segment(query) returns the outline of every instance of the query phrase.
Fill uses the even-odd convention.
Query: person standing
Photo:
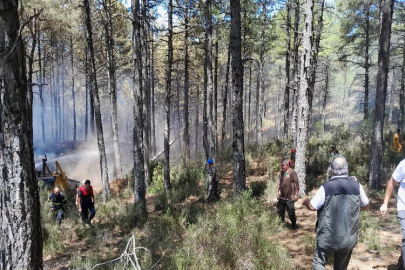
[[[94,217],[96,213],[94,205],[95,205],[95,199],[93,189],[90,180],[86,180],[84,186],[80,187],[78,192],[79,202],[79,212],[81,213],[82,221],[83,224],[87,224],[91,225],[91,221]],[[89,212],[90,210],[90,216],[88,216]]]
[[[61,224],[61,222],[64,217],[64,212],[68,209],[67,202],[66,198],[65,197],[60,191],[58,187],[55,187],[53,193],[49,196],[48,201],[50,205],[50,209],[56,217],[59,227]]]
[[[306,206],[309,210],[317,211],[318,220],[316,227],[316,233],[317,241],[313,258],[313,265],[315,270],[324,270],[327,257],[334,254],[334,269],[344,270],[348,267],[353,249],[356,245],[358,240],[358,231],[360,215],[360,210],[367,210],[369,207],[369,200],[361,184],[357,182],[355,177],[349,177],[348,164],[344,156],[336,156],[331,163],[333,177],[321,185],[311,202],[308,198],[304,198],[302,204]]]
[[[217,169],[214,165],[212,159],[208,159],[207,164],[208,165],[207,172],[207,193],[206,200],[215,199],[220,199],[220,197],[218,193],[218,186]]]
[[[277,211],[280,218],[283,223],[285,222],[285,211],[287,210],[290,221],[293,229],[299,228],[296,224],[296,219],[294,203],[298,200],[299,188],[299,184],[297,175],[295,171],[291,169],[289,163],[289,159],[283,159],[281,163],[281,171],[277,188],[277,200],[278,198],[277,207]]]
[[[399,184],[397,199],[397,213],[400,225],[402,232],[402,239],[401,256],[398,262],[398,269],[405,269],[405,260],[403,259],[405,252],[405,159],[403,159],[398,165],[394,171],[389,181],[386,189],[384,201],[380,208],[380,213],[383,218],[386,215],[389,201],[395,188]]]
[[[398,129],[396,134],[394,135],[393,140],[393,148],[394,152],[398,147],[398,151],[396,152],[400,153],[402,149],[403,140],[402,139],[401,131],[402,130]]]

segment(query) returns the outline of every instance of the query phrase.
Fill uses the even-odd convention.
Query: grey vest
[[[325,192],[325,203],[318,211],[318,220],[316,232],[317,234],[317,245],[321,248],[335,251],[342,250],[350,250],[354,248],[357,243],[360,212],[360,183],[349,177],[341,177],[337,176],[332,178],[323,184]]]

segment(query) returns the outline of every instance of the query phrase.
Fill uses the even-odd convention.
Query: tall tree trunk
[[[116,62],[114,52],[114,48],[115,44],[114,39],[114,32],[112,20],[111,5],[111,0],[104,0],[103,3],[104,12],[106,20],[104,24],[106,40],[106,46],[108,65],[108,87],[112,111],[112,115],[111,115],[114,150],[115,156],[114,154],[115,161],[116,175],[114,175],[116,178],[121,179],[123,178],[122,169],[121,154],[119,141],[118,122],[117,100],[116,85]]]
[[[230,43],[228,49],[228,54],[225,79],[225,84],[223,96],[223,119],[222,123],[221,142],[221,150],[223,151],[225,148],[226,125],[227,115],[227,109],[229,85],[229,80],[230,60],[230,56],[231,52],[230,51],[230,45],[231,47]]]
[[[189,123],[189,54],[188,50],[189,26],[189,10],[187,5],[186,7],[184,20],[185,28],[185,36],[184,43],[185,49],[184,70],[185,74],[184,75],[184,105],[183,109],[184,117],[183,133],[184,151],[183,156],[184,154],[184,160],[187,164],[190,159],[190,146]],[[197,105],[198,107],[198,102]]]
[[[152,145],[153,151],[153,155],[156,155],[156,132],[155,113],[156,115],[155,108],[155,73],[154,50],[155,47],[153,43],[154,41],[152,43],[152,73],[151,77],[152,83],[151,105],[152,105],[152,120],[153,124],[152,125],[152,141],[153,147]]]
[[[390,91],[388,104],[389,104],[388,122],[390,124],[392,124],[393,109],[394,105],[393,107],[394,100],[393,96],[395,89],[396,85],[395,74],[395,70],[396,69],[392,68],[392,74],[390,82]]]
[[[166,118],[164,136],[164,189],[166,193],[170,188],[170,147],[169,143],[170,139],[170,110],[171,88],[172,67],[173,59],[173,23],[172,19],[173,15],[173,4],[172,0],[169,0],[168,7],[168,57],[166,69],[166,93],[165,104]]]
[[[376,105],[374,119],[373,133],[371,142],[373,146],[370,165],[370,175],[368,185],[370,189],[376,189],[380,187],[381,181],[381,166],[383,150],[383,131],[385,107],[385,99],[387,91],[387,85],[388,71],[390,52],[390,43],[392,19],[394,0],[382,0],[380,4],[381,6],[381,22],[379,43],[378,66],[376,96]]]
[[[249,86],[248,103],[248,109],[247,113],[248,115],[247,120],[248,140],[249,142],[249,136],[251,129],[251,102],[252,84],[252,68],[250,65],[249,70]]]
[[[329,62],[328,62],[325,67],[325,79],[324,94],[322,108],[322,114],[323,130],[325,133],[326,117],[326,107],[329,90],[329,83],[330,79],[329,72],[330,65]]]
[[[366,3],[366,17],[365,15],[366,20],[365,47],[365,65],[364,67],[365,71],[364,92],[365,90],[364,103],[364,121],[368,119],[369,115],[368,109],[369,97],[369,70],[371,66],[370,61],[370,57],[371,57],[369,52],[370,48],[370,6],[367,1]]]
[[[293,71],[293,79],[294,83],[293,90],[293,100],[291,126],[292,149],[296,147],[297,122],[298,121],[297,106],[298,95],[299,81],[298,75],[299,69],[298,71],[299,63],[299,47],[300,43],[299,34],[299,25],[300,11],[299,9],[300,5],[299,0],[295,0],[294,23],[294,44],[293,48],[294,53],[293,60],[294,58]]]
[[[308,138],[308,124],[309,102],[308,96],[311,79],[312,61],[311,57],[312,45],[311,41],[312,37],[313,9],[314,1],[312,0],[305,0],[304,10],[305,18],[303,33],[303,44],[301,58],[300,86],[298,94],[298,121],[297,138],[296,161],[295,168],[299,180],[300,188],[300,197],[305,193],[306,187],[305,183],[306,171],[305,161],[306,153],[306,146]]]
[[[284,137],[287,138],[288,134],[289,109],[289,102],[290,96],[289,98],[290,86],[290,65],[291,43],[291,1],[293,0],[287,0],[286,3],[287,16],[286,21],[286,45],[285,68],[285,80],[284,103]]]
[[[196,89],[197,87],[196,100],[196,112],[195,129],[195,156],[197,156],[198,150],[198,135],[199,129],[198,131],[199,123],[199,110],[200,102],[199,104],[200,90],[200,77],[198,76],[197,80],[197,84]]]
[[[73,38],[71,35],[70,40],[71,49],[70,47],[71,60],[72,79],[72,90],[73,108],[73,143],[76,144],[76,112],[75,93],[75,82],[74,67],[73,48]]]
[[[215,46],[215,60],[214,79],[214,91],[213,110],[213,117],[214,121],[213,125],[214,135],[215,153],[217,153],[218,143],[218,138],[217,133],[218,127],[217,129],[218,119],[218,111],[217,107],[218,99],[218,60],[219,56],[218,51],[218,41],[216,41]]]
[[[261,3],[263,3],[262,10],[262,18],[261,33],[261,37],[260,64],[260,73],[259,106],[259,110],[258,129],[259,127],[258,134],[258,142],[260,147],[262,147],[263,143],[263,124],[265,99],[264,94],[264,70],[265,60],[264,56],[266,48],[265,36],[265,32],[267,23],[267,0],[265,0]]]
[[[98,94],[98,89],[96,72],[95,57],[94,53],[92,28],[91,24],[90,9],[89,0],[84,0],[83,5],[84,3],[85,13],[86,28],[88,36],[87,41],[90,54],[90,82],[92,86],[91,89],[93,93],[95,115],[97,134],[97,140],[99,152],[100,163],[101,179],[103,192],[102,193],[102,198],[104,202],[108,201],[110,197],[110,192],[108,175],[107,162],[105,148],[103,130],[101,115],[99,95]]]
[[[215,159],[215,141],[216,133],[214,129],[214,92],[213,85],[212,62],[212,34],[213,30],[212,23],[212,13],[211,8],[212,4],[212,0],[206,0],[206,8],[205,15],[206,21],[205,44],[205,58],[206,80],[205,84],[207,96],[207,148],[206,159],[210,158]]]
[[[43,94],[44,89],[43,87],[45,79],[45,63],[43,68],[42,67],[42,63],[46,61],[41,59],[41,55],[42,51],[41,44],[41,36],[40,32],[36,29],[38,44],[38,55],[39,75],[39,93],[41,105],[41,135],[42,141],[44,144],[46,139],[45,126],[45,118],[44,114],[45,106]]]
[[[86,77],[85,86],[86,97],[85,100],[86,104],[85,107],[85,139],[87,142],[88,134],[88,115],[89,93],[89,85],[88,81],[89,77],[88,66],[88,52],[87,45],[85,51],[86,51],[85,56],[85,79]]]
[[[133,138],[134,172],[134,194],[135,192],[134,201],[135,205],[141,213],[145,215],[147,214],[145,197],[146,191],[145,179],[143,145],[143,120],[142,77],[142,52],[141,45],[142,47],[140,17],[140,4],[139,0],[132,0],[131,4],[133,21],[132,38],[132,51],[134,72],[133,83],[133,91],[135,104],[134,107],[134,117]]]
[[[319,9],[318,22],[315,33],[315,37],[314,41],[312,59],[312,63],[311,78],[308,96],[309,98],[308,122],[309,123],[311,123],[312,107],[313,103],[313,99],[315,87],[316,77],[316,72],[318,59],[318,55],[320,46],[321,37],[323,26],[323,15],[325,0],[321,0]],[[310,126],[308,131],[310,131]]]
[[[239,195],[246,188],[245,169],[244,138],[243,106],[243,70],[241,54],[241,16],[240,12],[241,8],[240,4],[240,0],[230,0],[231,18],[231,31],[230,35],[232,60],[232,82],[234,94],[234,100],[232,108],[233,150],[234,172],[234,192],[235,196]]]
[[[402,54],[403,60],[401,69],[402,73],[401,84],[400,95],[399,100],[400,114],[398,124],[398,128],[403,129],[403,125],[405,112],[404,113],[405,107],[405,45],[403,48]],[[405,35],[404,37],[404,45],[405,43]]]
[[[28,90],[28,97],[29,107],[32,108],[33,100],[33,83],[32,79],[33,75],[33,69],[34,57],[36,48],[37,38],[35,30],[36,32],[36,19],[34,16],[33,21],[33,25],[32,29],[30,26],[31,32],[31,36],[32,42],[30,52],[28,58],[28,76],[27,80]],[[29,120],[32,124],[32,114],[28,114]],[[36,12],[35,8],[34,10],[34,14]]]
[[[0,165],[2,169],[0,177],[0,269],[43,269],[42,251],[43,245],[38,182],[36,176],[36,172],[34,164],[32,118],[32,104],[28,93],[25,63],[25,54],[23,42],[20,31],[18,0],[4,0],[0,6],[0,134]]]
[[[65,140],[66,127],[65,122],[65,82],[65,73],[64,56],[65,46],[63,43],[62,50],[62,65],[61,69],[62,83],[62,113],[61,118],[62,116],[61,127],[61,135],[63,140]]]
[[[144,162],[145,180],[145,184],[147,188],[151,181],[149,171],[149,125],[150,119],[148,116],[148,99],[150,92],[149,92],[148,69],[149,60],[148,53],[147,30],[147,18],[146,9],[147,7],[146,0],[142,0],[142,19],[140,25],[140,31],[142,59],[142,94],[143,104],[142,108],[143,114],[143,148]]]

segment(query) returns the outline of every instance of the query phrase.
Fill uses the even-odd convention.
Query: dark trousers
[[[96,213],[95,209],[93,204],[82,204],[81,209],[82,207],[81,218],[82,216],[82,221],[85,222],[91,221],[94,217]],[[88,214],[90,210],[90,217],[88,217]]]
[[[346,270],[350,261],[352,250],[348,250],[334,251],[323,249],[319,247],[316,245],[314,253],[313,261],[313,265],[315,270],[325,270],[325,265],[327,258],[328,257],[333,254],[334,256],[334,270]]]
[[[401,255],[400,259],[398,261],[398,269],[405,269],[405,262],[403,258],[404,258],[405,252],[405,210],[400,210],[402,211],[398,211],[398,217],[400,224],[401,229],[403,234],[402,238]]]
[[[213,181],[212,186],[210,191],[210,183],[211,182],[207,181],[207,192],[208,198],[211,198],[213,196],[219,199],[220,195],[219,197],[218,190],[218,181]]]
[[[284,221],[285,223],[285,211],[287,210],[289,218],[293,226],[296,225],[296,217],[295,213],[294,202],[293,200],[289,200],[279,199],[277,205],[277,211],[279,216],[283,223]]]

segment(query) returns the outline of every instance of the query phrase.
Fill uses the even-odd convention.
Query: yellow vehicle
[[[58,187],[61,190],[67,191],[68,190],[73,190],[77,189],[78,186],[79,188],[79,181],[74,180],[72,179],[68,179],[67,175],[66,174],[62,169],[58,161],[55,161],[55,164],[56,172],[51,173],[51,171],[46,163],[47,159],[46,155],[45,154],[45,159],[43,159],[43,167],[42,171],[37,171],[38,180],[41,180],[50,192],[53,192],[54,187]]]

